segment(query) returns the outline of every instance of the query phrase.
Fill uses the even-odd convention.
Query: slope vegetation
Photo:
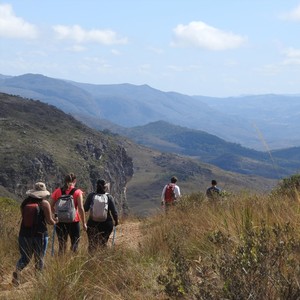
[[[1,127],[0,170],[0,186],[17,197],[24,197],[25,191],[32,188],[33,183],[40,180],[46,182],[47,187],[51,190],[61,184],[66,173],[73,172],[77,175],[79,186],[87,193],[93,189],[97,180],[102,177],[111,182],[112,191],[121,207],[126,207],[124,200],[124,188],[133,173],[132,159],[127,155],[126,150],[117,143],[111,137],[90,128],[54,107],[38,101],[29,100],[5,94],[0,94],[1,109],[0,114]]]
[[[300,170],[299,147],[294,147],[289,149],[264,152],[243,147],[239,144],[228,142],[214,135],[201,131],[175,125],[162,121],[158,121],[145,125],[121,130],[117,128],[111,130],[118,131],[140,144],[156,149],[160,151],[171,152],[196,158],[203,162],[209,163],[225,170],[243,174],[254,175],[270,178],[278,179],[295,174]]]

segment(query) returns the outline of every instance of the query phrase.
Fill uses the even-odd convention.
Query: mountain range
[[[170,152],[195,158],[199,160],[216,166],[225,170],[243,174],[254,175],[270,178],[279,179],[299,172],[300,168],[300,147],[294,147],[286,149],[269,151],[264,152],[244,147],[239,144],[226,141],[214,135],[202,131],[191,129],[161,121],[157,121],[146,125],[116,131],[142,145],[164,152]]]
[[[225,170],[246,174],[278,179],[299,172],[300,167],[299,152],[299,137],[296,133],[300,130],[299,114],[300,110],[300,101],[299,96],[283,96],[275,95],[245,96],[238,98],[212,98],[200,96],[193,97],[173,92],[161,92],[146,85],[136,86],[128,84],[112,85],[98,85],[83,83],[79,83],[33,74],[27,74],[19,76],[9,76],[1,75],[0,80],[0,91],[7,92],[42,101],[53,105],[72,115],[92,128],[110,131],[130,138],[137,143],[161,151],[175,153],[192,157],[204,162],[212,164]],[[260,150],[249,147],[258,144],[264,148]],[[274,145],[275,150],[270,150],[270,144]],[[275,149],[281,145],[283,149]]]
[[[300,111],[300,95],[253,95],[237,97],[219,98],[200,96],[189,96],[174,92],[163,92],[146,85],[117,84],[109,85],[80,83],[52,78],[37,74],[25,74],[20,76],[0,76],[0,91],[42,101],[54,105],[66,112],[74,115],[78,118],[92,118],[105,120],[122,127],[142,126],[152,122],[165,121],[172,124],[203,131],[217,136],[229,142],[237,143],[249,148],[265,151],[300,146],[300,138],[298,133],[300,129],[299,115]]]

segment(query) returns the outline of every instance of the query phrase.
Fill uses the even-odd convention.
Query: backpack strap
[[[77,188],[74,187],[70,192],[69,195],[73,195],[77,189]]]
[[[168,187],[172,188],[173,193],[175,190],[175,183],[168,183],[167,188],[170,188]]]
[[[73,195],[74,193],[74,192],[78,189],[74,187],[70,192],[69,195]],[[60,188],[62,196],[63,195],[64,195],[66,191],[65,190],[64,188]]]

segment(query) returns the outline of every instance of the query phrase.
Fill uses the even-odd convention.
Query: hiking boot
[[[13,275],[12,284],[15,286],[19,286],[20,284],[20,282],[19,273],[15,271],[14,270]]]

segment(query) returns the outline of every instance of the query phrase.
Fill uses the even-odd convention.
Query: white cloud
[[[277,64],[268,64],[256,69],[254,69],[263,75],[266,76],[274,76],[278,75],[281,71],[281,66]]]
[[[184,66],[172,65],[168,65],[167,68],[168,70],[176,72],[188,72],[200,70],[202,68],[198,65],[192,65]]]
[[[53,27],[53,28],[57,35],[59,39],[68,39],[76,41],[77,43],[94,42],[99,43],[104,45],[123,44],[127,44],[128,42],[127,38],[119,38],[115,32],[111,30],[91,30],[87,31],[78,26],[79,25],[69,26],[58,25]]]
[[[122,55],[121,54],[121,52],[115,49],[111,49],[111,53],[116,56]]]
[[[282,15],[282,18],[286,20],[296,21],[300,21],[300,5],[298,5],[295,9],[289,12]]]
[[[86,47],[85,47],[81,45],[73,45],[72,47],[68,48],[69,51],[74,52],[82,52],[86,51]]]
[[[231,67],[235,67],[239,65],[238,61],[233,59],[226,59],[224,63],[224,66]]]
[[[149,64],[142,64],[144,65],[140,65],[139,68],[138,67],[140,73],[148,73],[151,69],[151,65]]]
[[[300,49],[290,48],[287,49],[283,52],[285,53],[287,57],[292,58],[300,58]]]
[[[11,5],[7,4],[0,4],[0,37],[11,38],[25,38],[34,39],[38,36],[38,32],[35,26],[29,23],[18,17],[16,17],[14,13]]]
[[[191,46],[194,47],[207,49],[212,50],[223,50],[236,48],[241,46],[246,40],[246,38],[235,34],[218,29],[208,25],[203,22],[199,21],[200,22],[191,22],[187,25],[179,24],[174,30],[174,40],[172,44],[174,46],[183,47],[187,47]]]
[[[300,61],[300,49],[290,48],[288,48],[282,51],[283,59],[280,61],[276,63],[263,65],[262,67],[253,70],[257,71],[265,76],[275,76],[279,74],[282,74],[286,72],[289,72],[294,69],[299,69]]]
[[[105,59],[97,57],[86,57],[85,56],[84,61],[92,66],[95,66],[103,68],[110,68],[112,67]]]
[[[290,48],[289,48],[284,51],[285,58],[283,62],[283,64],[287,65],[298,64],[296,65],[300,64],[300,49]]]
[[[184,68],[180,66],[173,65],[169,65],[168,67],[167,65],[167,69],[171,71],[178,72],[183,72],[184,70]]]
[[[148,50],[154,53],[159,55],[164,53],[164,50],[160,48],[152,47],[147,48],[150,49]]]

